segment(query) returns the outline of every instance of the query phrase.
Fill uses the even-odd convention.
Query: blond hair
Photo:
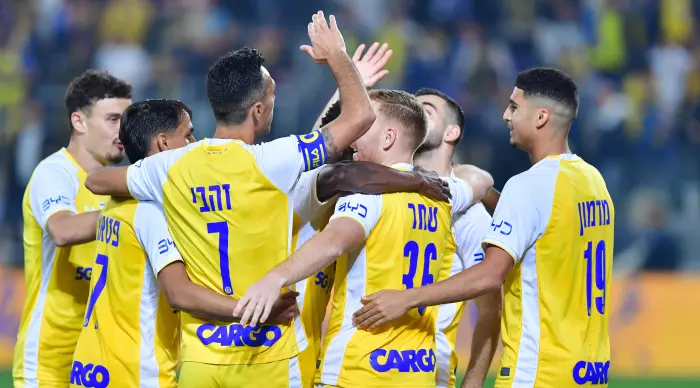
[[[402,127],[402,133],[406,134],[409,140],[409,145],[415,151],[424,142],[427,135],[427,116],[421,103],[414,95],[403,91],[395,90],[378,89],[369,91],[369,98],[378,104],[377,111],[387,117],[394,121]]]

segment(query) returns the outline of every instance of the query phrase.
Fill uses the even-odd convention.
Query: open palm
[[[384,43],[380,48],[380,43],[374,42],[367,51],[363,57],[362,55],[366,45],[362,44],[358,47],[353,56],[353,61],[361,77],[365,87],[370,88],[390,72],[384,68],[394,52],[388,49],[388,44]]]

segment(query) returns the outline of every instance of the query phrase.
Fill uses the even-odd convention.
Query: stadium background
[[[700,387],[700,254],[700,153],[700,0],[439,0],[391,1],[369,0],[1,0],[0,9],[0,387],[9,387],[12,352],[24,295],[21,241],[21,197],[37,161],[68,142],[68,122],[63,105],[63,94],[70,79],[89,67],[105,69],[135,85],[135,99],[164,97],[181,99],[192,106],[197,138],[212,135],[214,124],[205,96],[204,77],[208,65],[225,50],[249,44],[265,53],[267,66],[278,83],[275,121],[271,137],[307,131],[334,88],[330,73],[298,51],[298,46],[307,41],[305,25],[318,8],[336,14],[351,53],[360,42],[388,41],[395,53],[388,67],[391,73],[379,86],[415,91],[421,87],[437,87],[461,101],[466,113],[465,139],[459,149],[459,161],[472,163],[491,171],[500,190],[508,178],[530,167],[526,154],[508,147],[508,133],[501,119],[516,72],[532,65],[553,65],[567,70],[580,84],[581,109],[571,135],[571,148],[602,171],[616,206],[615,277],[610,305],[613,358],[610,381],[613,387]],[[474,312],[471,305],[459,337],[462,365],[466,365]]]

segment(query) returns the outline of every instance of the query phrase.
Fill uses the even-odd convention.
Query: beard
[[[416,152],[418,153],[422,153],[434,150],[440,147],[442,143],[442,136],[433,135],[429,134],[425,141],[419,146]]]
[[[120,151],[120,152],[113,154],[109,154],[106,156],[106,160],[111,164],[117,164],[124,160],[124,152]]]

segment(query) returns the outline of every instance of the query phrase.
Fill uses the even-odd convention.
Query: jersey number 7
[[[207,230],[209,234],[218,233],[218,247],[219,253],[220,269],[222,280],[222,288],[225,294],[229,295],[233,295],[229,265],[229,257],[228,246],[229,232],[228,223],[225,221],[221,221],[217,222],[212,222],[207,224]]]
[[[404,257],[409,258],[409,265],[407,273],[403,275],[402,282],[408,290],[409,289],[414,288],[414,280],[417,270],[420,251],[419,244],[415,241],[408,241],[404,247]],[[420,286],[425,286],[434,283],[434,277],[430,272],[430,265],[432,260],[437,260],[437,249],[434,243],[427,244],[423,253],[423,269]],[[419,315],[423,315],[426,308],[422,306],[418,308]]]
[[[101,294],[104,290],[106,284],[108,268],[108,256],[101,254],[97,254],[95,262],[98,265],[102,266],[102,269],[93,289],[90,294],[85,316],[83,327],[87,327],[89,323],[96,303]]]

